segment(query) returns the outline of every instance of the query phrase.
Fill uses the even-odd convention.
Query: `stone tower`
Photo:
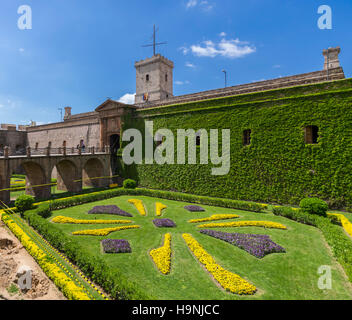
[[[326,70],[340,67],[340,63],[339,58],[338,56],[341,51],[340,47],[332,48],[330,46],[330,48],[323,50],[323,55],[325,59],[324,66],[324,70]]]
[[[136,73],[136,91],[135,104],[168,99],[168,98],[173,96],[173,70],[174,66],[173,62],[164,57],[159,54],[152,57],[135,63]]]

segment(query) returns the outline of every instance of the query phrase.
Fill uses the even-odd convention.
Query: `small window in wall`
[[[249,129],[245,130],[243,132],[243,145],[246,146],[250,145],[251,143],[251,130]]]
[[[148,73],[146,76],[146,81],[149,81],[150,79],[150,75]]]
[[[156,146],[159,146],[165,141],[166,137],[162,135],[158,134],[157,135],[155,138],[156,142]]]
[[[305,143],[308,144],[316,144],[318,143],[319,133],[319,128],[316,126],[308,126],[306,127],[305,128]]]
[[[52,144],[51,140],[50,142],[49,140],[48,147],[51,148]]]
[[[65,149],[66,145],[66,141],[63,141],[63,146]]]
[[[35,150],[38,150],[39,146],[39,143],[37,141],[35,145]]]
[[[201,132],[199,131],[197,132],[196,133],[196,146],[200,146],[201,142]]]
[[[169,81],[168,80],[168,74],[165,74],[165,82]]]

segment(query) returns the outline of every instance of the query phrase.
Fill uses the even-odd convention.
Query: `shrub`
[[[35,201],[33,197],[28,195],[21,195],[16,199],[15,204],[16,208],[22,213],[33,208],[33,205]]]
[[[326,202],[318,198],[305,198],[301,200],[300,205],[301,209],[306,213],[319,215],[322,216],[326,216],[326,213],[328,209],[328,206]]]
[[[138,186],[137,185],[136,181],[135,181],[131,179],[126,179],[125,181],[124,179],[123,186],[124,188],[129,189],[134,189]]]

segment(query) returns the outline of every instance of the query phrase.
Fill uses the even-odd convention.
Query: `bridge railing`
[[[60,155],[67,156],[78,155],[101,154],[110,154],[110,147],[106,146],[102,148],[92,146],[94,147],[87,147],[81,148],[83,147],[75,148],[76,147],[69,148],[65,147],[53,148],[49,147],[43,148],[34,148],[28,147],[20,149],[14,150],[9,147],[5,147],[0,149],[0,158],[4,158],[20,156],[25,156],[29,157],[34,156],[55,156]]]

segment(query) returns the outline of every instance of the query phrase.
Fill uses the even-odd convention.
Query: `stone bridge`
[[[9,156],[7,152],[0,158],[0,200],[8,204],[10,201],[10,191],[5,189],[10,188],[10,181],[12,173],[21,168],[25,172],[26,178],[26,193],[33,196],[37,199],[48,199],[51,195],[51,182],[52,174],[56,169],[57,177],[57,189],[77,193],[81,192],[83,186],[98,187],[103,187],[108,186],[111,182],[112,171],[111,166],[111,157],[109,147],[101,152],[95,152],[94,147],[84,153],[80,149],[75,154],[73,149],[71,154],[68,154],[65,149],[59,152],[51,153],[49,148],[44,154],[32,154],[29,147],[26,151],[26,155],[14,156]]]

